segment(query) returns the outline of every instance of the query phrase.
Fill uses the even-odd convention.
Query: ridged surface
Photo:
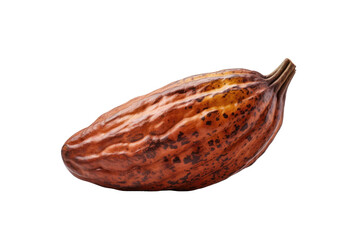
[[[62,156],[65,164],[72,174],[81,179],[103,186],[123,190],[192,190],[216,183],[249,166],[264,152],[275,136],[282,123],[284,104],[287,87],[295,72],[295,65],[287,59],[272,74],[265,76],[257,72],[243,69],[232,69],[193,76],[177,81],[144,96],[138,97],[100,116],[92,125],[78,132],[66,141],[62,149]]]

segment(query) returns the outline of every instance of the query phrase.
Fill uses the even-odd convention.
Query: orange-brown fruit
[[[231,69],[192,76],[172,83],[146,95],[135,98],[102,115],[90,126],[78,132],[68,139],[62,148],[62,157],[66,166],[73,175],[79,178],[103,186],[123,190],[192,190],[204,187],[223,180],[249,166],[265,151],[274,138],[282,123],[286,90],[295,72],[295,65],[287,58],[274,72],[266,76],[254,71],[243,69]]]

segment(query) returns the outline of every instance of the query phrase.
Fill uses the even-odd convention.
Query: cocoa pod
[[[192,76],[172,83],[148,94],[131,100],[102,115],[90,126],[78,132],[68,139],[62,148],[62,158],[69,171],[76,177],[102,186],[123,190],[192,190],[204,187],[221,181],[249,166],[265,151],[274,138],[282,123],[285,97],[288,86],[295,72],[295,65],[287,58],[273,73],[265,76],[257,72],[244,69],[231,69]]]

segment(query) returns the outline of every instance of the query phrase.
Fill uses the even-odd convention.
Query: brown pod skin
[[[254,163],[257,158],[262,155],[274,138],[282,124],[284,105],[287,88],[295,72],[295,65],[287,58],[274,72],[266,76],[254,71],[243,69],[231,69],[192,76],[172,83],[148,94],[131,100],[102,115],[90,126],[78,132],[68,139],[62,148],[62,158],[69,171],[76,177],[102,186],[123,190],[192,190],[208,186],[223,180]]]

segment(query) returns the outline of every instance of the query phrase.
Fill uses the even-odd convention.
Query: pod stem
[[[266,76],[267,81],[269,82],[269,86],[274,88],[275,91],[277,91],[284,85],[288,86],[288,85],[295,73],[295,69],[296,67],[290,60],[286,58],[280,65],[277,69],[270,74]]]

